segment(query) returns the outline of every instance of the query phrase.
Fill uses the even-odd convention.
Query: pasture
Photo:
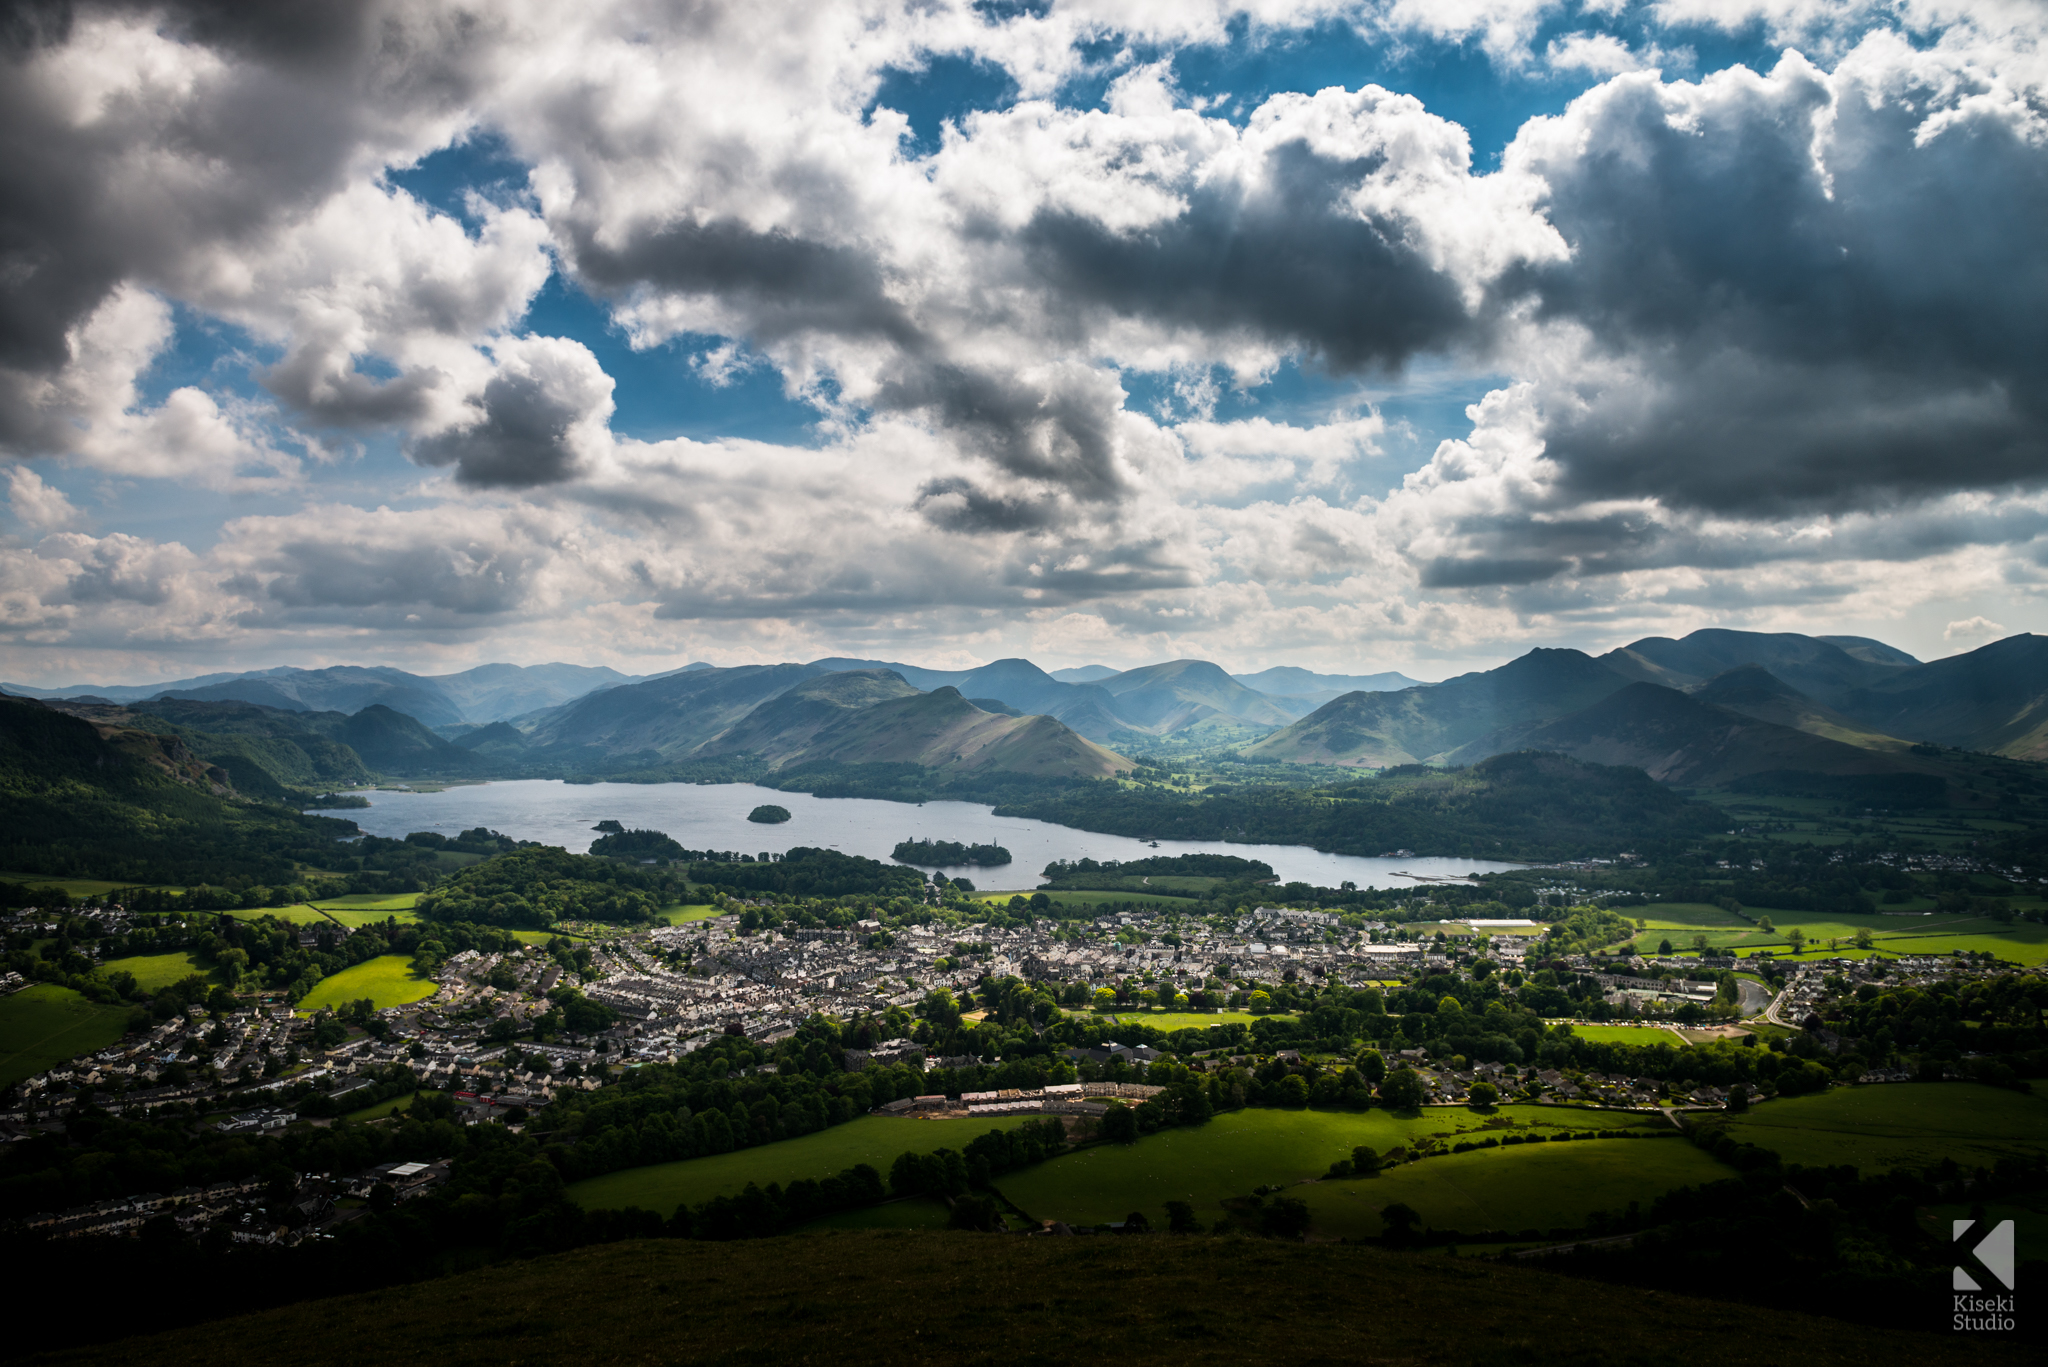
[[[1305,1200],[1311,1209],[1315,1234],[1325,1237],[1376,1237],[1385,1232],[1379,1211],[1400,1201],[1420,1213],[1426,1226],[1439,1230],[1523,1232],[1581,1228],[1594,1209],[1620,1213],[1633,1201],[1645,1208],[1662,1192],[1732,1177],[1733,1171],[1681,1137],[1653,1140],[1555,1143],[1455,1154],[1391,1168],[1375,1178],[1319,1181],[1286,1192]]]
[[[1572,1036],[1592,1043],[1607,1043],[1646,1046],[1663,1044],[1684,1048],[1689,1042],[1674,1031],[1652,1026],[1583,1025],[1574,1023],[1570,1025]]]
[[[101,966],[102,977],[121,970],[130,973],[144,990],[153,991],[173,984],[193,975],[206,976],[209,972],[189,950],[156,955],[134,956],[105,961]]]
[[[722,914],[717,907],[706,904],[677,905],[666,909],[660,915],[660,919],[670,926],[714,918]]]
[[[102,1050],[120,1039],[125,1032],[127,1007],[100,1005],[67,988],[40,983],[0,999],[0,1086],[9,1086],[81,1054]]]
[[[99,898],[115,890],[140,885],[87,878],[69,878],[0,870],[0,882],[60,888],[73,897]]]
[[[2038,1095],[1962,1082],[1888,1084],[1831,1089],[1819,1094],[1757,1103],[1747,1115],[1714,1121],[1735,1138],[1774,1151],[1786,1162],[1814,1166],[1849,1164],[1867,1172],[1933,1166],[1947,1156],[1966,1166],[1988,1165],[2007,1155],[2048,1153],[2048,1100]]]
[[[1642,1115],[1511,1104],[1486,1117],[1463,1107],[1431,1107],[1411,1116],[1376,1108],[1362,1113],[1252,1109],[1222,1114],[1204,1126],[1163,1131],[1128,1146],[1098,1145],[1001,1178],[998,1185],[1011,1202],[1034,1217],[1089,1225],[1120,1220],[1135,1208],[1160,1224],[1166,1200],[1187,1200],[1206,1223],[1222,1218],[1224,1199],[1244,1196],[1260,1185],[1287,1187],[1323,1175],[1335,1160],[1349,1157],[1354,1146],[1367,1145],[1383,1153],[1427,1137],[1451,1141],[1478,1137],[1473,1132],[1494,1134],[1651,1128]],[[1629,1153],[1683,1140],[1587,1142],[1587,1148],[1612,1148]],[[1472,1155],[1425,1159],[1422,1170]],[[1504,1152],[1512,1156],[1544,1146],[1519,1146]]]
[[[309,1014],[323,1007],[337,1008],[349,1002],[368,998],[378,1010],[422,1000],[438,990],[432,981],[413,975],[408,957],[400,955],[382,955],[321,980],[297,1008],[302,1013]]]
[[[1169,1032],[1190,1028],[1205,1028],[1212,1025],[1231,1023],[1248,1025],[1259,1017],[1245,1011],[1225,1010],[1207,1012],[1189,1011],[1147,1011],[1128,1008],[1118,1009],[1097,1014],[1118,1024],[1141,1024],[1154,1029]],[[1274,1020],[1292,1020],[1289,1015],[1273,1015]]]
[[[905,1152],[928,1152],[941,1148],[958,1148],[992,1129],[1012,1129],[1038,1116],[1020,1116],[942,1121],[870,1115],[802,1137],[716,1155],[623,1170],[571,1184],[566,1195],[586,1208],[621,1208],[631,1205],[668,1215],[680,1204],[694,1205],[721,1195],[736,1195],[750,1182],[761,1185],[827,1177],[864,1162],[886,1176],[896,1157]]]
[[[1796,928],[1805,936],[1808,948],[1801,958],[1869,957],[1869,952],[1856,950],[1852,941],[1859,931],[1871,931],[1875,952],[1885,955],[1947,954],[1955,950],[1986,951],[2029,967],[2048,961],[2048,927],[2032,924],[2003,924],[1989,917],[1931,914],[1904,914],[1899,907],[1871,914],[1830,914],[1746,908],[1748,915],[1772,920],[1774,929],[1767,931],[1709,904],[1661,904],[1633,910],[1646,925],[1630,942],[1634,952],[1654,953],[1661,942],[1668,939],[1679,953],[1692,951],[1694,935],[1704,935],[1710,949],[1748,953],[1767,948],[1780,958],[1789,957],[1787,933]]]

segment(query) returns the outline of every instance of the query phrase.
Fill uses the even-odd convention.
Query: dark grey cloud
[[[2039,247],[2048,212],[2048,150],[2004,113],[1977,110],[1924,137],[1919,134],[1938,93],[1904,77],[1873,104],[1869,89],[1838,73],[1836,101],[1818,75],[1791,59],[1768,82],[1728,78],[1712,86],[1691,121],[1670,119],[1653,81],[1627,80],[1582,102],[1570,139],[1552,140],[1530,163],[1550,184],[1549,216],[1574,250],[1570,262],[1533,275],[1547,317],[1581,323],[1619,369],[1552,396],[1542,434],[1573,498],[1654,497],[1671,506],[1754,515],[1875,507],[1950,491],[2036,483],[2048,476],[2048,262]]]
[[[1355,213],[1346,196],[1383,164],[1381,158],[1333,159],[1294,141],[1274,149],[1266,159],[1266,176],[1255,188],[1221,176],[1192,190],[1186,211],[1157,227],[1126,233],[1069,213],[1041,212],[1018,238],[1032,280],[1056,299],[1058,310],[1076,315],[1103,307],[1120,315],[1223,334],[1249,332],[1288,348],[1300,348],[1335,370],[1396,369],[1420,352],[1439,350],[1476,337],[1481,322],[1467,309],[1458,284],[1417,251],[1405,224]]]
[[[566,481],[578,474],[579,460],[571,439],[572,428],[586,413],[580,404],[562,395],[544,377],[523,373],[501,373],[488,382],[482,394],[484,418],[472,426],[412,442],[407,451],[413,460],[430,466],[454,466],[458,482],[478,488],[527,488]]]
[[[968,534],[1041,530],[1060,521],[1061,508],[1055,499],[1021,497],[991,492],[966,479],[955,477],[929,481],[919,492],[915,507],[934,525],[948,531]]]

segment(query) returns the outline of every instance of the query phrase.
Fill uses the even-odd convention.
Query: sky
[[[146,682],[217,670],[360,663],[442,673],[489,661],[603,663],[629,672],[849,655],[956,668],[1022,654],[1049,668],[1183,658],[1437,679],[1551,645],[1595,650],[1708,626],[1871,636],[1932,659],[2040,626],[2048,562],[2048,8],[2030,0],[914,0],[487,3],[30,3],[0,11],[0,676],[28,684]]]

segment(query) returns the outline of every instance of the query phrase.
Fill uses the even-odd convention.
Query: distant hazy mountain
[[[1883,643],[1860,638],[1706,630],[1678,640],[1649,637],[1595,659],[1576,651],[1537,650],[1498,669],[1467,675],[1427,688],[1343,695],[1245,750],[1248,757],[1379,766],[1425,760],[1468,760],[1505,749],[1571,738],[1580,758],[1601,759],[1594,742],[1622,744],[1613,734],[1595,738],[1584,727],[1606,726],[1616,718],[1596,709],[1573,720],[1579,731],[1544,732],[1541,725],[1583,712],[1635,681],[1688,692],[1699,705],[1869,753],[1897,755],[1918,742],[2048,761],[2048,639],[2024,634],[1951,658],[1924,664]],[[1848,774],[1863,762],[1815,751],[1774,732],[1745,727],[1733,731],[1743,755],[1709,763],[1696,755],[1677,755],[1642,767],[1673,774],[1747,771],[1764,762],[1749,752],[1775,745],[1785,752],[1766,767]],[[1630,735],[1654,736],[1662,726],[1695,725],[1705,716],[1672,702],[1631,694]],[[1875,772],[1935,770],[1886,760]]]
[[[482,777],[495,768],[491,762],[445,740],[411,717],[377,704],[351,714],[281,709],[233,700],[155,699],[122,707],[53,699],[51,705],[99,724],[175,734],[208,762],[227,772],[237,790],[249,796],[281,798],[291,791],[321,790],[361,785],[379,774],[397,777]]]
[[[1758,664],[1736,668],[1690,691],[1695,698],[1759,720],[1770,721],[1812,734],[1863,748],[1896,751],[1909,749],[1913,743],[1878,731],[1799,692]]]
[[[1244,723],[1282,726],[1300,715],[1300,708],[1245,687],[1215,664],[1204,661],[1180,660],[1125,671],[1094,686],[1112,694],[1118,713],[1157,733],[1170,733],[1220,714]]]
[[[1762,633],[1711,629],[1692,632],[1681,640],[1657,637],[1642,639],[1599,658],[1625,677],[1677,687],[1701,684],[1740,666],[1759,665],[1808,696],[1832,705],[1847,693],[1877,684],[1919,663],[1903,653],[1863,638],[1840,638],[1853,646],[1856,653],[1834,641],[1790,633]]]
[[[1386,672],[1363,676],[1322,674],[1291,666],[1276,666],[1254,674],[1239,674],[1231,676],[1238,682],[1257,691],[1278,697],[1297,697],[1316,698],[1319,702],[1353,691],[1395,691],[1428,685],[1396,672]]]
[[[1915,740],[2033,760],[2048,760],[2048,638],[2023,633],[1958,656],[1888,672],[1876,682],[1831,700],[1840,710],[1884,732]]]
[[[338,666],[312,670],[287,667],[232,674],[215,674],[157,685],[82,685],[50,691],[9,684],[0,687],[19,695],[49,699],[94,696],[122,705],[161,697],[208,702],[234,701],[293,711],[336,711],[351,714],[373,704],[387,706],[431,726],[498,721],[565,702],[597,689],[634,680],[610,668],[555,663],[535,666],[491,664],[449,675],[423,676],[385,667]]]
[[[1538,649],[1497,669],[1460,676],[1439,684],[1389,692],[1352,691],[1245,749],[1246,757],[1381,767],[1438,759],[1505,726],[1549,719],[1575,711],[1622,688],[1628,681],[1604,663],[1573,649]]]
[[[1050,671],[1051,677],[1062,682],[1075,683],[1094,683],[1113,676],[1121,671],[1108,666],[1096,664]]]
[[[1022,713],[1054,716],[1082,735],[1098,741],[1107,740],[1113,732],[1148,729],[1119,708],[1112,694],[1093,685],[1062,682],[1027,660],[1016,658],[999,660],[973,670],[957,671],[934,670],[896,663],[832,658],[812,662],[813,667],[835,671],[883,670],[896,674],[921,691],[951,686],[967,697],[985,698],[1005,703]]]
[[[980,711],[949,686],[850,711],[818,732],[784,767],[800,763],[914,763],[927,768],[964,773],[1003,772],[1048,777],[1100,778],[1131,769],[1131,761],[1082,737],[1052,717],[1042,715],[1011,717]]]
[[[1938,759],[1914,756],[1909,749],[1879,750],[1854,745],[1751,716],[1660,685],[1638,682],[1621,688],[1588,707],[1559,718],[1506,728],[1446,756],[1451,763],[1469,763],[1508,751],[1530,749],[1563,753],[1588,762],[1639,767],[1658,780],[1682,785],[1715,787],[1766,774],[1792,773],[1835,777],[1903,774],[1942,775],[1952,766]]]
[[[763,702],[696,752],[706,755],[750,753],[777,765],[802,752],[818,734],[854,713],[886,701],[918,695],[919,691],[892,670],[839,671],[808,679]]]
[[[761,704],[826,671],[813,665],[782,664],[689,670],[656,679],[609,688],[551,709],[536,718],[527,733],[534,750],[565,753],[584,748],[599,756],[646,755],[651,763],[686,756],[736,723]]]

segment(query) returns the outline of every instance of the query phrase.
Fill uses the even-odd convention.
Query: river
[[[1088,832],[1030,819],[995,816],[989,806],[959,802],[902,803],[779,792],[746,784],[569,784],[554,780],[518,780],[452,787],[440,792],[366,791],[371,807],[333,813],[354,819],[364,831],[389,838],[426,830],[449,835],[480,826],[514,837],[583,852],[596,837],[592,829],[601,819],[664,832],[689,849],[780,853],[797,846],[822,847],[888,861],[899,841],[919,838],[1000,845],[1012,852],[1014,863],[998,868],[945,868],[948,876],[966,875],[981,889],[1030,889],[1040,882],[1039,871],[1053,860],[1123,860],[1187,853],[1222,853],[1265,861],[1284,880],[1334,888],[1348,880],[1363,888],[1413,887],[1430,880],[1519,867],[1498,862],[1437,858],[1373,858],[1328,854],[1300,846],[1162,840],[1155,845],[1128,837]],[[782,806],[792,813],[790,822],[770,825],[748,822],[747,813],[762,803]]]

